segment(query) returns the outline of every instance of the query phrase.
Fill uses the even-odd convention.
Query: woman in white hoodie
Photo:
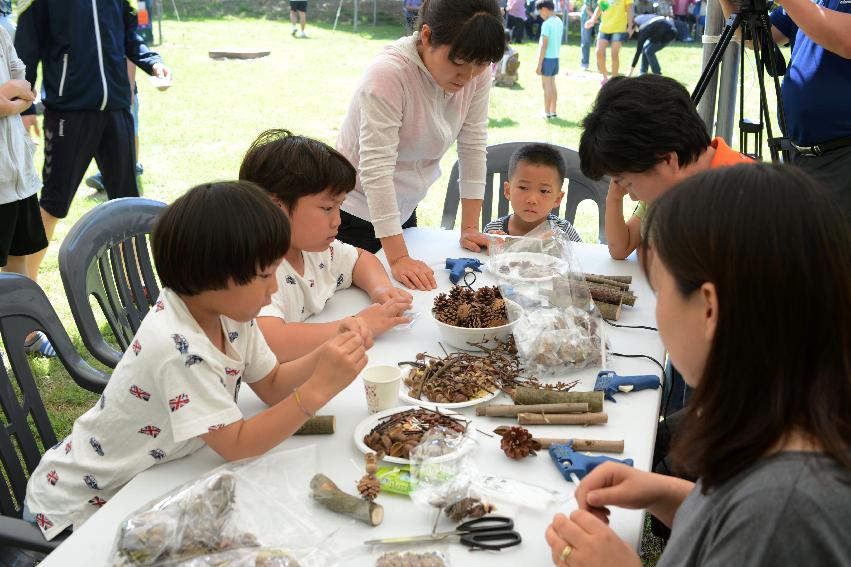
[[[401,230],[416,225],[416,207],[440,175],[439,162],[452,143],[457,141],[460,173],[459,184],[462,206],[461,245],[476,252],[488,242],[479,227],[486,172],[486,147],[488,100],[491,78],[486,71],[492,63],[500,60],[505,50],[503,22],[497,0],[425,0],[420,10],[417,32],[390,45],[369,66],[352,99],[337,142],[337,149],[351,161],[358,171],[357,185],[342,204],[338,239],[372,252],[384,248],[394,278],[409,288],[424,290],[436,288],[433,270],[423,262],[410,257]]]

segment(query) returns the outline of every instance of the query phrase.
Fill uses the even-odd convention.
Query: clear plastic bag
[[[113,548],[111,563],[118,566],[152,566],[161,567],[223,565],[285,567],[316,567],[334,565],[338,562],[321,534],[328,532],[325,519],[318,521],[309,505],[308,480],[317,467],[315,445],[299,449],[272,452],[255,459],[227,463],[198,479],[185,484],[140,508],[121,523]]]
[[[376,559],[375,567],[450,567],[451,565],[447,553],[436,551],[424,551],[413,550],[409,551],[386,551]]]
[[[493,237],[491,241],[489,269],[498,280],[501,294],[507,300],[509,320],[514,323],[513,332],[519,356],[528,373],[542,377],[584,368],[605,366],[606,344],[601,316],[592,299],[579,262],[573,252],[570,241],[562,232],[544,224],[523,237]]]

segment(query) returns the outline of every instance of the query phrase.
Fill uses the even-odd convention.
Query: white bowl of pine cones
[[[496,340],[505,342],[512,333],[514,323],[509,321],[507,309],[520,308],[514,303],[503,299],[497,286],[488,286],[474,291],[466,287],[454,287],[449,293],[441,293],[435,298],[432,314],[444,342],[460,350],[481,350],[480,346],[493,346]]]

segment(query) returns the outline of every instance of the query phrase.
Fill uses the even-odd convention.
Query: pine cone
[[[466,518],[479,518],[491,512],[496,508],[493,505],[483,502],[477,498],[467,497],[456,502],[445,508],[444,513],[455,522],[459,522]]]
[[[371,502],[379,495],[381,488],[380,482],[374,475],[368,474],[361,478],[357,485],[358,490],[362,498]]]
[[[502,434],[502,439],[500,444],[501,448],[509,458],[518,460],[524,458],[529,455],[536,455],[536,451],[540,450],[541,446],[539,442],[533,438],[532,434],[525,428],[517,426],[512,426]]]

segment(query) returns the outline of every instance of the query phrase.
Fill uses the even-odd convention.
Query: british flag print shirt
[[[75,421],[70,435],[52,449],[48,449],[28,482],[26,502],[48,541],[69,526],[78,527],[136,475],[152,466],[182,457],[200,449],[204,444],[200,436],[243,418],[236,401],[239,384],[255,382],[267,376],[278,364],[256,325],[221,318],[226,353],[216,348],[199,327],[180,298],[169,289],[164,288],[155,309],[151,309],[111,377],[102,396],[91,409]]]
[[[321,312],[327,302],[336,291],[350,287],[352,283],[354,267],[358,259],[357,247],[335,240],[329,248],[322,252],[302,252],[304,263],[304,274],[300,276],[285,258],[279,266],[276,273],[279,286],[278,290],[272,297],[270,304],[261,309],[259,316],[267,316],[280,318],[288,322],[302,322],[311,316]]]

